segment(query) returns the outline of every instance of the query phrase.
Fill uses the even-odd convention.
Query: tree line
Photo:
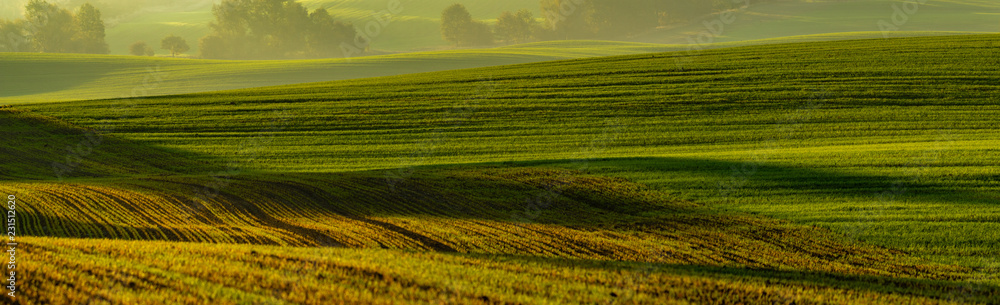
[[[537,18],[528,10],[501,12],[494,27],[475,19],[462,4],[455,4],[442,11],[441,32],[444,39],[459,46],[489,46],[498,42],[509,43],[563,39],[604,39],[634,36],[663,25],[694,21],[706,15],[747,5],[749,0],[540,0],[541,18]],[[325,9],[319,8],[310,11],[295,0],[223,0],[212,8],[214,19],[210,24],[211,33],[197,41],[202,58],[229,59],[314,58],[340,57],[365,52],[353,46],[359,38],[358,30],[351,24],[335,20]],[[105,29],[100,10],[86,2],[73,12],[41,0],[31,0],[26,6],[24,19],[0,22],[0,51],[108,54],[109,50],[105,38]],[[172,35],[161,40],[161,47],[175,56],[191,49],[183,38]],[[129,46],[130,53],[136,55],[153,55],[152,47],[141,41]],[[753,0],[758,2],[779,0]]]
[[[199,47],[203,58],[238,59],[295,58],[341,57],[345,53],[340,44],[355,40],[357,34],[356,29],[349,23],[334,20],[325,9],[318,8],[310,12],[301,4],[293,0],[223,0],[220,4],[214,5],[212,10],[215,19],[210,25],[213,32],[199,40]]]
[[[0,51],[11,52],[87,53],[92,54],[108,54],[110,50],[105,40],[105,26],[99,10],[89,3],[83,4],[73,12],[42,0],[30,0],[25,7],[25,15],[23,19],[11,20],[0,20]]]
[[[210,23],[211,33],[198,41],[202,58],[225,59],[318,58],[343,56],[346,51],[342,47],[343,43],[354,41],[358,34],[353,25],[336,20],[324,9],[307,10],[303,5],[293,0],[225,0],[213,6],[214,21]],[[89,3],[84,3],[74,13],[42,0],[31,0],[26,6],[25,19],[0,21],[0,52],[30,52],[110,54],[105,38],[105,27],[99,10]],[[187,52],[190,48],[186,40],[178,36],[170,35],[161,40],[161,48],[175,55]],[[154,56],[153,48],[143,41],[137,41],[129,47],[129,54]]]
[[[568,39],[608,39],[634,36],[659,26],[696,21],[707,15],[726,10],[735,9],[748,5],[750,0],[539,0],[544,22],[540,22],[527,9],[514,12],[502,12],[492,30],[484,23],[473,20],[467,9],[461,4],[455,4],[442,11],[442,36],[446,40],[460,46],[480,46],[491,45],[497,42],[510,43],[521,43],[529,41]],[[781,0],[754,0],[755,3],[779,1]]]

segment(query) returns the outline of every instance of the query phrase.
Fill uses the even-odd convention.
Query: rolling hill
[[[1000,169],[997,156],[1000,38],[996,34],[780,44],[577,59],[383,77],[158,97],[24,104],[0,109],[7,148],[0,192],[18,195],[23,247],[31,259],[46,263],[25,265],[47,277],[26,283],[65,294],[29,294],[30,298],[56,302],[58,298],[183,303],[210,299],[225,303],[394,302],[533,303],[673,303],[717,301],[736,303],[996,303],[1000,294],[1000,206]]]
[[[209,300],[222,303],[420,303],[430,300],[467,303],[587,303],[620,300],[639,303],[690,302],[808,303],[813,302],[893,303],[910,302],[949,304],[956,301],[989,301],[1000,289],[980,282],[965,283],[958,280],[978,274],[978,270],[932,263],[895,250],[859,243],[824,229],[713,209],[618,178],[590,175],[570,170],[535,166],[467,166],[420,170],[387,189],[382,171],[333,174],[254,173],[250,175],[184,173],[213,170],[184,160],[191,154],[151,147],[106,135],[84,159],[117,160],[122,172],[94,170],[111,161],[82,163],[74,176],[86,177],[57,182],[15,178],[0,183],[0,192],[18,194],[19,255],[32,259],[18,272],[30,274],[20,287],[33,287],[18,296],[29,303],[73,303],[83,300],[117,303],[202,303]],[[57,143],[37,140],[39,135],[91,141],[88,130],[20,111],[1,110],[2,128],[20,149],[9,154],[17,163],[35,156],[39,148]],[[522,214],[521,202],[544,202],[544,212]],[[138,173],[134,163],[146,161],[156,169]]]
[[[5,71],[0,77],[0,103],[7,104],[165,95],[337,80],[362,78],[555,60],[588,57],[658,52],[681,49],[677,46],[593,41],[571,41],[539,43],[489,49],[439,51],[373,56],[345,59],[251,61],[202,60],[100,55],[17,53],[0,53],[0,65]]]
[[[168,95],[325,81],[354,79],[504,65],[566,59],[676,51],[695,52],[699,50],[753,45],[819,41],[883,38],[881,32],[855,32],[785,37],[750,41],[724,42],[701,45],[696,49],[686,45],[669,45],[604,41],[549,41],[486,49],[470,49],[406,53],[341,59],[256,61],[232,61],[66,54],[0,53],[0,66],[7,72],[0,75],[0,104],[11,104]],[[909,37],[971,34],[963,32],[897,32],[891,37]]]

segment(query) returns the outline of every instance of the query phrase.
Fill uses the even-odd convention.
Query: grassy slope
[[[24,285],[28,287],[45,287],[50,283],[71,283],[81,288],[53,287],[45,292],[27,289],[21,297],[56,302],[73,302],[83,299],[138,304],[163,302],[173,304],[239,304],[243,303],[292,304],[568,304],[685,304],[696,303],[791,304],[960,304],[984,300],[966,292],[972,287],[960,283],[942,284],[916,279],[717,267],[694,267],[671,264],[550,259],[519,256],[418,252],[374,249],[306,248],[220,244],[212,245],[169,242],[139,242],[99,240],[31,238],[22,240],[22,248],[50,264],[26,265],[26,272],[42,276],[29,278]]]
[[[725,202],[728,208],[766,213],[813,224],[821,224],[858,237],[924,255],[968,263],[999,254],[995,205],[987,204],[997,196],[996,130],[991,121],[996,115],[997,36],[971,36],[780,45],[706,51],[696,56],[667,54],[591,59],[372,79],[137,100],[79,102],[69,113],[62,104],[30,105],[31,109],[89,127],[119,126],[115,134],[135,140],[227,159],[237,166],[276,171],[319,172],[403,168],[416,165],[565,159],[616,158],[582,163],[592,170],[625,177],[701,201]],[[131,116],[117,117],[108,110],[130,104]],[[720,185],[734,189],[720,194]],[[581,166],[567,160],[563,166]]]
[[[0,53],[0,64],[5,71],[0,77],[0,103],[13,104],[30,102],[112,98],[132,96],[164,95],[300,83],[393,75],[586,57],[659,52],[679,49],[681,47],[647,44],[588,41],[539,43],[483,50],[460,50],[413,53],[342,59],[273,61],[224,61],[116,56],[50,54]]]
[[[327,304],[332,301],[365,302],[423,302],[439,299],[467,302],[588,303],[619,300],[643,303],[725,301],[759,303],[820,302],[885,303],[990,300],[1000,289],[980,282],[966,283],[954,281],[977,273],[973,270],[930,263],[896,251],[851,241],[825,230],[745,215],[722,213],[627,181],[562,170],[533,167],[464,167],[423,170],[388,187],[381,171],[338,174],[253,174],[253,179],[226,177],[213,194],[199,190],[220,182],[219,175],[163,175],[163,170],[147,170],[146,175],[99,170],[104,164],[89,161],[78,168],[79,176],[106,176],[60,182],[33,181],[0,183],[3,194],[18,194],[18,228],[21,236],[18,254],[32,258],[21,265],[22,287],[33,287],[20,295],[21,300],[58,303],[98,300],[116,303],[149,303],[250,302]],[[13,146],[30,148],[57,143],[37,140],[38,134],[61,135],[63,142],[89,141],[83,130],[35,115],[5,111],[0,116]],[[120,160],[118,166],[135,169],[136,151],[146,150],[149,159],[182,160],[183,153],[157,150],[105,136],[86,159]],[[522,203],[545,197],[546,210],[534,215],[523,213]],[[38,154],[25,148],[8,154],[15,164]],[[180,167],[174,162],[161,162],[152,168]],[[140,240],[132,243],[93,238]],[[336,249],[315,246],[362,248],[358,250]],[[961,290],[971,284],[975,292]]]
[[[565,304],[569,303],[590,304],[688,304],[693,303],[796,304],[959,304],[984,300],[966,293],[971,286],[960,284],[941,284],[919,279],[842,275],[734,268],[693,267],[671,264],[550,259],[519,256],[418,252],[374,249],[306,248],[220,244],[214,245],[168,242],[137,242],[102,240],[31,238],[22,242],[23,249],[52,264],[27,265],[27,272],[42,276],[30,278],[23,284],[29,287],[45,287],[50,283],[71,283],[81,288],[53,287],[45,293],[28,289],[22,297],[56,302],[74,302],[82,299],[138,304],[163,302],[173,304],[236,304],[255,303],[278,304]]]
[[[221,61],[121,56],[108,56],[57,54],[28,54],[0,53],[0,65],[6,72],[0,76],[0,104],[12,104],[179,94],[291,84],[383,76],[578,58],[688,50],[689,46],[600,41],[552,41],[486,49],[423,52],[341,59],[270,61]],[[706,49],[765,44],[871,38],[882,38],[881,32],[857,32],[786,37],[752,41],[714,43],[699,47]],[[947,35],[964,34],[953,32],[899,32],[892,35],[899,37]]]
[[[0,149],[0,164],[4,164],[4,170],[0,174],[0,180],[16,180],[57,179],[61,177],[97,177],[160,174],[195,173],[209,171],[214,168],[203,162],[196,162],[168,150],[137,145],[112,137],[107,137],[90,129],[79,128],[62,121],[48,117],[33,115],[9,108],[0,108],[0,127],[4,135],[4,145]],[[77,158],[84,152],[89,158]],[[68,167],[72,167],[73,174],[69,173]],[[54,163],[62,164],[54,167]]]
[[[650,261],[663,279],[633,286],[617,275],[583,284],[607,296],[570,293],[576,286],[548,276],[557,289],[577,302],[605,301],[618,283],[638,288],[640,299],[705,300],[705,286],[688,271],[754,290],[736,289],[726,298],[734,302],[848,302],[829,299],[847,288],[855,293],[895,291],[908,297],[990,302],[996,301],[997,207],[996,127],[991,123],[997,112],[997,36],[970,36],[780,45],[579,60],[147,99],[76,102],[71,109],[60,103],[17,106],[113,134],[129,142],[182,156],[194,163],[169,169],[178,175],[148,176],[90,170],[117,157],[82,153],[94,161],[78,170],[80,177],[59,185],[44,181],[2,182],[0,189],[52,206],[43,211],[25,203],[22,217],[34,234],[64,238],[25,239],[54,265],[126,271],[124,264],[107,267],[106,260],[149,252],[188,257],[202,265],[229,259],[189,252],[270,251],[240,246],[197,246],[168,251],[159,244],[141,240],[131,251],[114,242],[97,251],[79,236],[299,245],[331,244],[467,252],[477,255],[572,257],[585,260],[556,269],[574,279],[582,265],[605,264],[621,270],[627,263],[603,263],[601,259]],[[343,268],[327,266],[302,274],[302,285],[292,285],[255,270],[268,288],[247,287],[191,269],[187,271],[146,259],[129,260],[150,267],[140,282],[119,274],[125,297],[164,278],[182,279],[221,299],[272,297],[294,300],[297,289],[327,289],[342,279],[361,279],[370,285],[399,287],[419,300],[432,296],[515,300],[526,293],[519,280],[477,289],[479,267],[451,268],[449,254],[434,258],[412,252],[289,248],[286,255],[246,264],[279,267],[282,262],[316,254],[332,258],[365,255],[406,259],[408,265],[473,279],[430,284],[406,267],[329,277]],[[47,169],[28,166],[7,177],[34,177]],[[764,296],[757,280],[782,282]],[[914,260],[913,256],[972,267],[950,267]],[[761,213],[791,220],[793,224],[743,214]],[[640,287],[702,287],[661,292]],[[973,283],[942,280],[954,276],[974,276]],[[783,278],[826,293],[804,292]],[[909,253],[854,243],[855,238]],[[67,271],[59,277],[87,279],[91,276]],[[676,279],[676,264],[697,266],[680,268],[687,279]],[[20,145],[37,148],[45,143],[22,140]],[[873,292],[862,289],[863,283],[879,283]],[[520,261],[498,267],[522,270]],[[588,279],[601,278],[602,271],[586,272]],[[745,257],[745,252],[774,254]],[[453,165],[503,161],[489,165]]]

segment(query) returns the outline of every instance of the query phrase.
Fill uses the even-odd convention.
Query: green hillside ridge
[[[13,104],[36,102],[115,98],[135,96],[166,95],[324,81],[362,78],[555,60],[588,57],[656,52],[678,49],[676,47],[644,44],[595,42],[575,42],[541,43],[482,50],[457,50],[398,54],[341,59],[254,61],[201,60],[97,55],[14,53],[0,53],[0,65],[6,69],[0,77],[0,103]]]
[[[0,104],[10,104],[168,95],[326,81],[364,78],[568,59],[675,51],[697,52],[707,49],[766,44],[820,41],[883,38],[880,32],[858,32],[787,37],[750,41],[715,43],[694,47],[687,45],[668,45],[604,41],[552,41],[493,48],[408,53],[340,59],[261,61],[227,61],[92,55],[54,54],[0,53],[0,65],[8,72],[0,75]],[[898,32],[891,37],[905,37],[974,34],[963,32]]]
[[[516,256],[422,252],[376,249],[328,248],[108,240],[33,238],[21,242],[25,250],[52,263],[26,265],[26,272],[43,276],[30,278],[24,283],[37,287],[54,282],[80,284],[81,288],[54,287],[46,293],[26,289],[23,298],[56,303],[85,299],[137,304],[170,303],[178,304],[203,302],[224,303],[313,304],[348,303],[425,304],[431,301],[454,304],[484,304],[507,303],[532,304],[583,304],[606,303],[675,304],[722,302],[750,304],[817,304],[830,303],[871,304],[949,304],[986,303],[997,288],[955,283],[941,283],[920,279],[729,268],[694,267],[670,264],[553,259]],[[237,280],[248,277],[254,281]]]
[[[0,191],[19,195],[20,244],[19,249],[38,263],[22,265],[31,276],[22,284],[40,288],[20,295],[36,302],[67,302],[84,298],[117,303],[194,302],[207,299],[229,302],[309,303],[386,298],[395,303],[443,297],[464,302],[495,301],[583,303],[620,298],[639,303],[722,300],[756,303],[838,301],[849,302],[911,302],[990,301],[1000,288],[979,282],[976,291],[955,293],[967,285],[957,281],[977,274],[976,270],[932,263],[889,249],[858,243],[823,229],[716,210],[623,180],[540,166],[523,167],[506,165],[421,169],[386,192],[382,171],[323,174],[252,173],[253,177],[231,177],[209,197],[195,190],[218,182],[219,174],[188,174],[151,171],[145,177],[129,173],[104,173],[101,178],[77,178],[59,183],[42,181],[0,182]],[[62,133],[69,141],[87,139],[66,124],[34,115],[7,111],[3,116],[5,134],[18,145],[55,142],[34,140],[34,134],[15,132],[22,126]],[[144,149],[141,144],[108,137],[106,141],[120,144],[113,150],[84,157],[110,163],[134,158],[129,152]],[[512,217],[522,210],[521,204],[552,191],[550,206],[535,217]],[[423,274],[443,272],[479,288],[429,280]],[[513,285],[530,280],[547,285],[547,295]],[[249,286],[231,271],[262,277]],[[580,276],[587,278],[587,290],[601,292],[580,294]],[[730,291],[724,294],[703,294],[707,286]],[[485,276],[505,276],[505,282],[484,281]],[[175,150],[166,154],[190,158],[190,153]],[[79,172],[88,172],[99,163],[86,163]],[[63,283],[87,284],[80,290]],[[374,286],[385,296],[369,295]],[[206,171],[211,169],[181,168],[185,171]],[[281,245],[281,250],[260,245]]]
[[[0,111],[4,139],[13,145],[5,162],[24,162],[0,174],[0,192],[18,194],[24,252],[40,263],[25,265],[44,278],[26,284],[58,293],[28,296],[43,301],[102,299],[110,302],[195,303],[206,299],[232,303],[429,302],[556,304],[721,302],[757,304],[850,303],[996,303],[1000,294],[1000,157],[997,153],[1000,85],[1000,35],[964,35],[776,44],[588,58],[170,96],[20,104]],[[513,47],[521,56],[576,44],[579,52],[649,49],[657,46],[600,42],[556,42]],[[178,60],[173,73],[205,73],[204,62]],[[49,163],[68,159],[80,158],[80,166],[57,177]],[[95,75],[83,72],[49,84],[71,89]],[[103,131],[106,141],[84,154],[89,129]],[[160,162],[129,163],[135,152],[154,154]],[[134,57],[88,57],[97,64]],[[16,55],[53,64],[45,55]],[[79,283],[89,288],[73,289],[64,283]]]
[[[995,205],[987,204],[997,197],[996,126],[997,63],[998,36],[986,35],[789,44],[709,50],[692,57],[683,52],[574,60],[391,77],[143,99],[74,102],[71,111],[61,103],[24,105],[28,109],[86,126],[119,125],[114,134],[134,141],[196,153],[201,161],[236,159],[245,168],[286,172],[332,172],[404,168],[419,165],[558,160],[551,165],[573,167],[583,160],[588,170],[626,178],[658,189],[683,194],[683,198],[830,227],[838,232],[943,261],[975,265],[1000,253]],[[129,105],[130,115],[121,118],[108,110]],[[266,145],[243,145],[262,136],[268,140]],[[406,171],[391,170],[387,176],[405,176]],[[240,158],[247,150],[255,152],[252,158]]]

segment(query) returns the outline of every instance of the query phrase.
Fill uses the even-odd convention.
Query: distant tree
[[[145,50],[148,46],[145,42],[141,41],[140,41],[133,43],[129,48],[130,54],[136,56],[141,56],[145,55]]]
[[[475,46],[489,46],[495,43],[493,31],[491,29],[488,25],[482,22],[474,22],[469,25],[462,40],[462,45]]]
[[[442,13],[441,21],[442,25],[442,36],[447,41],[459,44],[463,38],[468,27],[473,22],[471,15],[463,4],[454,4],[446,8]]]
[[[25,27],[26,21],[22,19],[17,21],[0,20],[0,52],[29,52],[34,51],[34,49]]]
[[[477,45],[488,45],[493,43],[493,34],[488,25],[473,20],[471,15],[463,4],[455,4],[443,10],[441,19],[442,27],[442,37],[446,40],[460,46]]]
[[[230,58],[234,59],[261,58],[320,57],[339,55],[339,47],[341,43],[353,40],[358,34],[352,25],[335,21],[324,9],[318,9],[310,13],[300,4],[292,0],[224,0],[212,8],[215,19],[210,25],[212,32],[200,41],[202,58]]]
[[[147,44],[146,42],[142,41],[138,41],[129,46],[130,54],[137,56],[151,56],[155,55],[154,49]]]
[[[695,19],[713,12],[713,7],[727,8],[730,0],[602,0],[540,0],[542,12],[549,32],[560,39],[617,38],[624,36],[632,36],[666,23],[667,19],[676,22],[686,22],[690,19]]]
[[[660,16],[659,12],[662,8],[663,2],[656,0],[599,0],[593,2],[594,10],[588,21],[592,24],[597,37],[604,38],[620,38],[620,36],[632,36],[657,27],[660,21]]]
[[[308,12],[301,4],[292,0],[256,0],[250,7],[248,23],[251,33],[258,34],[259,51],[263,57],[272,58],[294,57],[303,53],[306,47],[304,34],[308,31],[310,23]]]
[[[174,35],[170,35],[161,40],[161,49],[168,50],[171,52],[171,56],[173,57],[177,54],[181,54],[188,51],[189,47],[186,41],[181,37]]]
[[[501,40],[508,43],[523,43],[531,40],[537,25],[531,12],[523,8],[515,14],[508,11],[503,12],[498,19],[495,28],[496,37]]]
[[[222,38],[216,35],[211,35],[200,38],[199,45],[200,57],[205,58],[226,58],[231,56],[232,51],[228,49],[228,46]]]
[[[105,26],[101,16],[101,12],[89,3],[84,3],[78,10],[74,19],[77,30],[73,39],[73,42],[78,52],[82,53],[99,54],[109,54],[110,50],[105,40]]]
[[[357,33],[355,28],[347,24],[335,20],[331,17],[326,9],[315,9],[309,16],[311,22],[310,29],[307,34],[306,38],[308,46],[308,52],[311,56],[318,57],[323,57],[342,56],[340,47],[341,43],[351,41],[356,37]]]
[[[34,49],[40,52],[67,53],[73,52],[77,50],[73,43],[73,39],[76,35],[78,28],[74,22],[73,16],[67,9],[62,9],[43,0],[30,0],[25,8],[25,14],[29,36],[32,40],[34,45]]]
[[[546,26],[551,33],[556,37],[560,39],[574,39],[591,38],[596,31],[592,23],[588,22],[594,14],[594,2],[599,0],[540,0],[541,10],[546,20]]]

